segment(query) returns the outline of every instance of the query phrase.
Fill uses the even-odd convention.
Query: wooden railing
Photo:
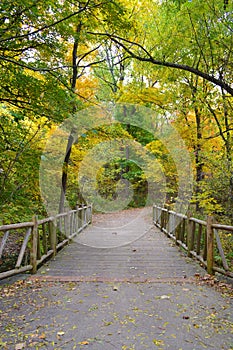
[[[200,220],[189,215],[185,215],[154,205],[153,208],[153,222],[158,227],[177,243],[176,244],[184,248],[188,253],[188,257],[194,257],[200,261],[206,267],[209,274],[213,274],[215,271],[233,278],[233,272],[231,271],[226,258],[220,237],[219,231],[233,234],[233,226],[224,225],[215,223],[213,216],[208,216],[206,221]],[[215,260],[216,251],[222,263],[218,265],[218,264]]]
[[[74,210],[51,217],[39,220],[34,216],[32,221],[14,224],[4,225],[0,226],[0,235],[1,239],[0,250],[0,260],[3,261],[4,249],[6,249],[8,241],[10,241],[11,235],[13,233],[19,237],[20,250],[17,257],[14,268],[0,273],[0,279],[12,276],[21,273],[27,272],[36,273],[38,267],[50,257],[54,257],[57,253],[57,251],[67,244],[92,221],[92,205],[83,206],[83,205]]]

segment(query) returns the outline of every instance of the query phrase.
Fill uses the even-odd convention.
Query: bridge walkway
[[[92,226],[83,231],[74,241],[63,249],[55,258],[39,269],[37,274],[9,288],[5,286],[2,291],[1,324],[2,329],[0,343],[4,349],[22,349],[71,350],[75,349],[102,350],[142,350],[146,349],[171,350],[201,350],[206,349],[233,350],[233,327],[232,313],[233,309],[230,297],[200,281],[194,274],[206,274],[198,263],[186,257],[165,235],[152,225],[150,210],[134,210],[95,216]]]
[[[110,280],[114,279],[118,280],[151,281],[159,279],[183,279],[192,277],[196,274],[203,274],[204,270],[194,261],[188,258],[176,247],[172,241],[168,238],[157,228],[152,223],[151,207],[146,209],[135,209],[117,213],[96,215],[93,220],[93,224],[83,231],[80,234],[73,242],[59,253],[56,258],[41,268],[38,273],[49,278],[55,278],[75,280]]]

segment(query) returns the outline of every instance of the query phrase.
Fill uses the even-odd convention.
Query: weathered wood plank
[[[207,219],[207,271],[209,274],[213,274],[214,258],[214,234],[212,225],[213,225],[214,220],[212,216],[208,216]]]
[[[16,266],[14,267],[19,268],[21,266],[22,262],[27,246],[28,243],[31,236],[32,228],[30,227],[27,231],[22,244],[19,255],[17,261]]]
[[[34,216],[33,219],[32,240],[32,244],[30,258],[30,262],[32,266],[32,273],[36,273],[37,269],[37,254],[38,236],[38,225],[37,216]]]
[[[1,225],[0,227],[0,231],[5,231],[9,230],[9,231],[13,229],[17,229],[31,227],[35,224],[32,222],[24,222],[22,223],[18,223],[5,225]]]
[[[224,225],[220,224],[213,223],[212,227],[217,229],[224,230],[228,231],[233,232],[233,226]]]
[[[214,233],[217,245],[222,261],[224,269],[227,271],[229,270],[229,267],[223,250],[219,234],[217,230],[215,229],[214,228]]]
[[[108,221],[101,221],[102,227],[96,227],[94,218],[93,225],[89,227],[74,239],[73,243],[65,247],[54,260],[49,261],[46,267],[42,267],[38,272],[44,276],[48,275],[53,276],[82,276],[88,278],[127,278],[130,280],[134,278],[151,278],[155,279],[168,278],[185,278],[194,274],[204,272],[198,264],[190,259],[187,265],[186,259],[181,253],[178,247],[158,229],[152,225],[151,215],[146,218],[144,217],[129,224],[120,225],[120,213],[119,215],[119,223],[117,228],[117,220],[110,226]],[[131,211],[127,211],[128,215],[128,222],[131,218]],[[124,245],[123,242],[130,242]],[[117,245],[122,242],[121,246]],[[91,242],[93,246],[90,246]]]
[[[0,280],[5,278],[13,276],[19,274],[29,271],[33,270],[32,269],[32,265],[27,265],[25,266],[17,269],[9,270],[11,271],[2,272],[0,275]]]
[[[7,230],[9,231],[4,232],[4,235],[1,242],[0,249],[0,257],[1,259],[4,249],[4,248],[6,244],[7,240],[9,236],[9,232],[11,231]]]

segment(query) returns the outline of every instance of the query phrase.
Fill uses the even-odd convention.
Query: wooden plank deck
[[[196,262],[185,257],[169,238],[152,225],[151,213],[140,215],[140,211],[133,210],[126,212],[97,216],[94,221],[93,226],[84,231],[76,240],[64,249],[35,275],[28,278],[25,283],[21,283],[10,293],[4,288],[2,327],[2,342],[12,349],[24,341],[24,349],[38,348],[50,350],[89,349],[98,350],[109,349],[151,349],[192,350],[215,349],[228,350],[232,349],[232,304],[230,299],[204,284],[199,285],[198,279],[192,278],[195,273],[205,273]],[[14,319],[14,328],[9,328],[12,324]]]
[[[136,281],[177,280],[188,279],[192,277],[197,273],[204,274],[205,272],[198,263],[184,256],[178,247],[157,228],[152,223],[152,217],[151,208],[139,210],[130,210],[115,214],[110,214],[98,215],[94,218],[93,225],[84,230],[73,242],[66,247],[57,255],[55,259],[50,261],[39,270],[37,276],[44,276],[42,278],[63,280],[88,281],[96,280],[101,281],[113,280],[126,281]]]

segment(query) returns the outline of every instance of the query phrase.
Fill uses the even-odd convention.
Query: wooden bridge
[[[3,279],[0,287],[1,309],[1,331],[0,344],[5,349],[34,349],[61,350],[86,349],[99,350],[108,349],[127,350],[144,349],[175,350],[232,349],[232,304],[226,293],[224,296],[213,288],[209,288],[205,281],[205,270],[196,262],[198,258],[203,266],[231,275],[226,260],[223,267],[213,265],[212,250],[217,247],[216,239],[220,239],[214,230],[224,230],[232,233],[232,227],[214,225],[209,219],[205,222],[160,208],[154,206],[152,219],[152,208],[126,210],[118,213],[94,215],[92,225],[87,225],[92,222],[91,206],[84,206],[65,214],[40,220],[34,218],[32,222],[3,226],[0,229],[4,233],[1,245],[2,255],[16,229],[22,238],[14,269],[0,273],[2,278],[27,271],[35,273],[31,275],[20,275],[15,283],[5,284]],[[216,247],[211,244],[215,238]],[[219,242],[217,248],[223,249]]]
[[[103,214],[93,220],[93,224],[80,233],[77,237],[73,239],[73,243],[67,246],[56,258],[40,269],[35,277],[42,276],[42,280],[77,281],[96,281],[107,282],[111,281],[124,282],[150,282],[158,280],[162,280],[181,281],[187,278],[191,278],[197,273],[203,274],[204,271],[195,263],[188,258],[189,263],[187,263],[185,256],[182,256],[174,245],[172,241],[165,237],[164,233],[154,226],[151,219],[151,208],[146,210],[131,210],[119,213],[109,214]]]
[[[0,279],[6,278],[16,274],[28,272],[36,273],[38,268],[51,257],[53,258],[48,269],[43,268],[39,271],[43,276],[47,275],[51,278],[87,280],[115,278],[126,280],[155,280],[159,278],[186,278],[200,272],[200,267],[196,262],[187,264],[187,258],[193,257],[199,260],[202,266],[206,267],[208,274],[213,274],[215,271],[233,277],[222,247],[219,231],[233,233],[233,227],[214,223],[210,217],[205,221],[199,220],[192,217],[179,214],[157,206],[153,206],[153,215],[151,208],[128,210],[118,213],[97,215],[93,225],[87,227],[92,221],[92,206],[81,206],[71,211],[41,220],[34,217],[32,221],[23,223],[0,226],[2,237],[0,248],[0,257],[4,263],[4,251],[12,234],[16,231],[19,236],[18,241],[20,245],[14,268],[0,273]],[[182,249],[187,251],[187,257],[181,255],[175,245],[179,245]],[[217,266],[213,256],[219,254],[221,265]],[[68,246],[57,255],[58,251],[66,245]],[[173,239],[169,240],[166,236]]]

